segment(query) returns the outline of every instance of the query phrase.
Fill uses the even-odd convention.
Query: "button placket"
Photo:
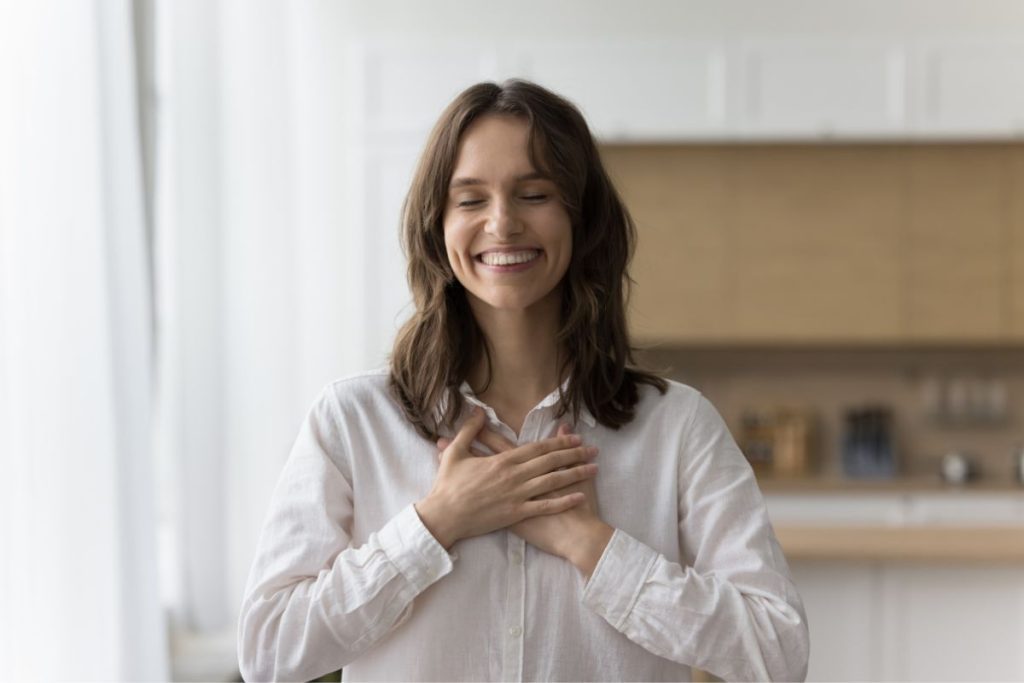
[[[511,681],[520,681],[523,677],[524,643],[526,620],[525,610],[526,596],[526,542],[511,532],[507,532],[508,582],[508,597],[506,613],[506,633],[503,663],[503,679]],[[534,409],[527,415],[516,443],[519,445],[540,439],[544,409]]]
[[[507,597],[505,615],[506,621],[505,625],[506,633],[502,671],[504,681],[522,681],[523,663],[523,637],[525,626],[525,565],[523,561],[525,550],[525,541],[511,532],[506,532],[507,538],[508,576]]]

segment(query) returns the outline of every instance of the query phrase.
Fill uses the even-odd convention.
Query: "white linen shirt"
[[[575,428],[586,444],[598,446],[596,487],[600,517],[616,529],[589,580],[567,561],[539,550],[505,529],[457,542],[448,553],[423,525],[412,504],[428,495],[438,470],[436,445],[418,435],[388,390],[386,369],[330,383],[311,407],[277,483],[247,583],[238,626],[238,662],[245,681],[307,681],[343,667],[343,680],[647,680],[691,680],[691,665],[728,680],[804,680],[808,658],[808,630],[803,606],[773,531],[751,469],[715,408],[696,389],[671,381],[666,395],[644,384],[634,420],[617,431],[601,425],[585,410]],[[548,437],[556,430],[557,389],[529,413],[518,436],[463,385],[468,405],[483,405],[491,427],[519,445]]]

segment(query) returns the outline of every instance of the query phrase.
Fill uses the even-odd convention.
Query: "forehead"
[[[510,171],[518,174],[536,171],[531,162],[528,148],[530,134],[529,125],[525,119],[508,115],[486,114],[474,121],[464,132],[459,143],[453,176],[468,173],[478,176],[487,172],[494,172]]]

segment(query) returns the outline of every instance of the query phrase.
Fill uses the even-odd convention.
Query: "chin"
[[[521,312],[548,303],[551,296],[557,296],[555,291],[545,293],[516,291],[503,291],[474,292],[467,290],[477,306],[482,306],[493,310],[512,311]]]
[[[538,302],[534,299],[524,300],[518,297],[477,297],[481,304],[490,308],[498,310],[519,311],[525,311]]]

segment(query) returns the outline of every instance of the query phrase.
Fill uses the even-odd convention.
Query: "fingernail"
[[[599,450],[596,446],[591,446],[587,447],[586,452],[588,456],[592,457],[596,456]]]
[[[582,441],[581,437],[578,435],[572,434],[574,435],[570,435],[570,443],[574,445],[579,445],[583,442]]]

